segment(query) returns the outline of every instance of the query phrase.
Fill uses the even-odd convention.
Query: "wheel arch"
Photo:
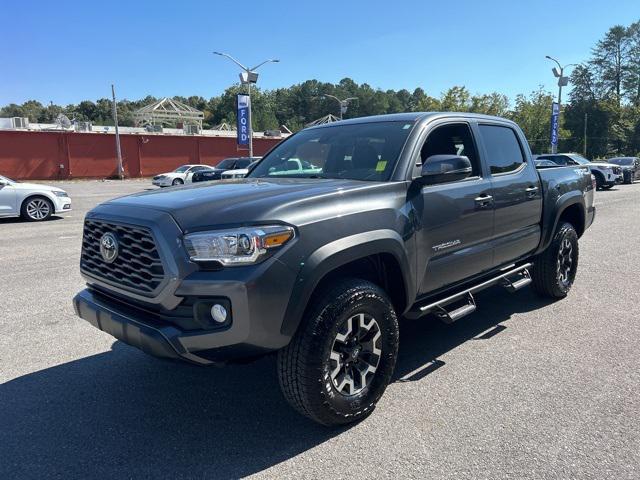
[[[411,299],[415,292],[415,283],[411,277],[411,270],[404,243],[396,231],[388,230],[378,230],[354,235],[340,239],[320,247],[307,258],[300,270],[290,297],[281,329],[282,334],[293,335],[301,322],[308,305],[314,293],[335,278],[351,276],[372,281],[385,290],[390,297],[399,316],[411,306]]]
[[[543,240],[539,248],[536,253],[539,253],[545,250],[551,242],[554,234],[560,222],[565,221],[572,224],[580,238],[586,229],[586,210],[583,197],[581,192],[573,191],[558,198],[552,211],[554,214],[548,216],[543,220],[546,227],[543,230]]]
[[[24,196],[20,202],[19,209],[18,207],[18,212],[21,213],[23,208],[28,201],[34,198],[38,197],[46,199],[51,204],[52,210],[52,214],[55,214],[56,205],[55,200],[51,195],[46,192],[42,191],[43,192],[35,192],[29,193]]]

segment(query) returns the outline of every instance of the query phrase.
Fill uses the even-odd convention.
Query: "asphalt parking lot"
[[[74,210],[62,218],[39,224],[0,219],[0,478],[234,478],[252,475],[263,478],[591,478],[640,479],[640,294],[640,182],[597,193],[597,220],[580,242],[580,264],[576,283],[567,300],[552,303],[538,299],[528,288],[511,295],[498,288],[479,294],[477,312],[449,327],[432,320],[402,321],[400,357],[395,379],[372,416],[356,426],[334,430],[320,427],[291,411],[278,390],[274,358],[223,368],[204,368],[159,361],[117,341],[74,316],[70,298],[84,285],[78,270],[83,215],[96,204],[113,197],[149,188],[149,181],[93,182],[60,183],[72,196]]]

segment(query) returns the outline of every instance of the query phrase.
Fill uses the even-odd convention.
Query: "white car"
[[[52,215],[71,211],[71,200],[66,192],[60,188],[43,185],[17,182],[6,177],[0,175],[0,218],[15,217],[22,217],[29,221],[41,221],[49,219]]]
[[[247,168],[231,170],[224,171],[221,175],[221,179],[223,180],[227,179],[242,178],[246,177],[250,170],[254,165],[258,163],[258,160],[257,160],[249,164]]]
[[[227,170],[229,171],[222,172],[221,177],[222,181],[223,180],[238,178],[244,178],[248,173],[249,171],[246,167],[245,169]]]
[[[598,190],[611,188],[616,184],[622,182],[623,176],[621,168],[617,165],[601,161],[597,161],[593,162],[578,154],[572,153],[558,153],[556,154],[544,154],[535,156],[536,160],[549,160],[561,166],[581,165],[585,165],[589,166],[591,173],[595,176]]]
[[[193,174],[196,172],[206,170],[211,170],[213,167],[206,165],[195,165],[192,164],[188,165],[182,165],[172,172],[161,174],[153,177],[152,184],[156,186],[163,187],[182,185],[186,183],[191,183]]]

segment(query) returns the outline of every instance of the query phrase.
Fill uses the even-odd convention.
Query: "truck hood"
[[[384,186],[380,183],[349,180],[321,179],[294,179],[274,178],[272,179],[240,179],[221,182],[196,184],[167,190],[157,190],[139,193],[109,201],[105,206],[112,207],[142,207],[165,211],[171,215],[184,231],[189,231],[223,225],[255,224],[264,221],[282,221],[298,225],[303,217],[314,217],[319,209],[326,210],[328,205],[338,201],[344,206],[345,195],[361,193],[365,194],[369,189]],[[338,214],[333,210],[332,215]]]

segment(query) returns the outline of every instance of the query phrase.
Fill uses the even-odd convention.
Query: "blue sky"
[[[211,55],[212,50],[226,51],[251,66],[267,58],[278,57],[282,62],[261,67],[260,88],[282,87],[313,78],[333,83],[347,76],[381,89],[422,88],[434,97],[452,85],[465,85],[474,93],[501,92],[512,98],[518,93],[528,93],[541,85],[555,92],[550,62],[543,58],[547,53],[568,64],[585,60],[595,42],[614,24],[629,24],[640,19],[640,0],[490,1],[333,1],[311,2],[282,0],[265,2],[239,1],[152,1],[13,2],[1,0],[0,21],[3,31],[0,55],[0,105],[32,99],[63,104],[110,96],[110,84],[115,82],[119,98],[135,99],[145,96],[201,95],[207,98],[221,93],[228,85],[237,82],[237,68],[227,60]]]

